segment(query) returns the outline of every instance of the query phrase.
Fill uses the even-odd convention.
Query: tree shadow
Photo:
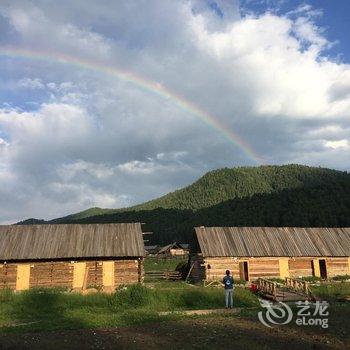
[[[27,291],[23,291],[16,295],[11,304],[12,308],[11,315],[16,321],[8,327],[8,331],[24,330],[36,331],[60,329],[64,328],[69,329],[77,329],[86,327],[87,325],[82,319],[74,316],[68,312],[75,308],[73,304],[71,309],[67,308],[68,298],[73,296],[58,289],[38,288],[34,288]]]

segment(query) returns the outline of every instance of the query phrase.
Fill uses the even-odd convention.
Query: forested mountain
[[[167,243],[175,240],[183,242],[191,241],[193,227],[198,225],[225,226],[233,225],[244,226],[350,226],[350,173],[343,172],[322,168],[317,168],[298,165],[243,167],[230,169],[226,168],[209,172],[191,185],[154,200],[132,207],[118,210],[94,208],[62,218],[52,220],[51,223],[76,223],[129,222],[136,221],[146,223],[144,230],[155,232],[150,238],[150,243]]]

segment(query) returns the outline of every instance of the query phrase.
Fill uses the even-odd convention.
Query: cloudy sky
[[[29,217],[50,219],[94,206],[114,208],[128,206],[161,195],[190,183],[207,171],[215,168],[248,165],[297,163],[350,170],[350,47],[347,36],[350,30],[350,2],[346,0],[328,1],[226,0],[74,0],[0,0],[0,223],[11,223]]]

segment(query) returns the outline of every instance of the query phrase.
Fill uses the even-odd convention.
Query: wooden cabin
[[[276,278],[313,276],[325,278],[342,275],[350,274],[350,228],[304,228],[280,227],[276,228],[268,227],[196,227],[195,232],[197,243],[197,253],[192,260],[193,264],[191,275],[195,281],[220,279],[224,276],[226,269],[230,270],[234,278],[249,281],[259,277]]]
[[[147,245],[149,246],[145,246],[146,255],[153,256],[157,254],[160,248],[159,245]]]
[[[171,257],[184,256],[188,255],[189,251],[188,249],[184,249],[186,248],[182,245],[178,243],[174,242],[159,249],[157,255],[159,257]]]
[[[141,225],[137,223],[124,223],[122,224],[93,224],[81,225],[77,224],[63,225],[14,225],[0,226],[0,289],[8,288],[15,290],[24,290],[35,287],[63,287],[74,290],[84,290],[93,287],[99,290],[110,291],[121,285],[135,283],[143,281],[143,258],[145,254]]]

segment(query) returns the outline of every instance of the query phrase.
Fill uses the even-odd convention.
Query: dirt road
[[[73,330],[20,334],[16,333],[0,335],[0,349],[46,349],[50,350],[83,349],[191,349],[286,349],[341,349],[350,348],[348,324],[335,324],[328,330],[317,328],[302,328],[295,326],[281,326],[274,328],[267,328],[259,323],[256,319],[234,316],[230,317],[217,315],[204,317],[188,318],[172,321],[106,329],[82,330]]]

